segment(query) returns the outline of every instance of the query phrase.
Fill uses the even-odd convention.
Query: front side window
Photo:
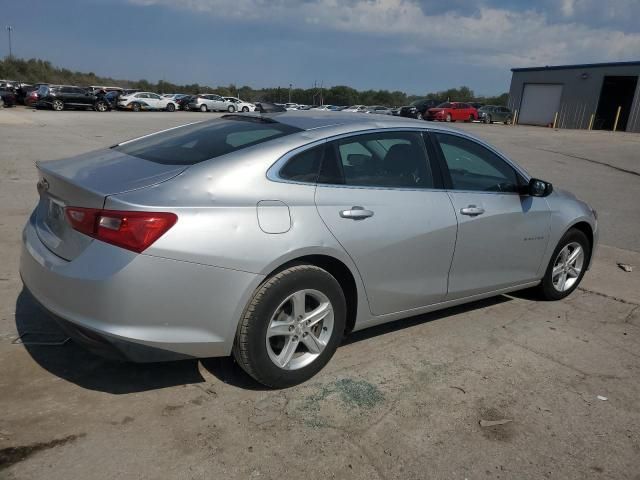
[[[478,143],[458,136],[445,134],[435,134],[450,175],[453,189],[460,190],[494,192],[518,192],[521,181],[515,169],[497,155]]]
[[[326,153],[319,182],[335,183],[336,176],[342,177],[340,183],[355,186],[410,188],[433,188],[433,176],[429,165],[423,137],[419,132],[382,132],[373,134],[358,135],[334,141],[330,143]]]

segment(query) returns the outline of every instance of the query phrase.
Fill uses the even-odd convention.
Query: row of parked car
[[[270,104],[268,108],[233,97],[225,97],[215,94],[200,94],[196,95],[180,94],[160,94],[135,90],[128,90],[117,87],[94,86],[84,87],[64,85],[36,84],[32,85],[12,83],[0,81],[0,106],[10,107],[20,103],[38,108],[48,108],[58,111],[68,108],[90,108],[100,112],[119,109],[135,111],[150,110],[162,110],[171,112],[178,110],[206,112],[211,111],[240,112],[265,111],[310,110],[337,111],[401,116],[432,121],[454,122],[459,121],[481,121],[486,123],[499,122],[510,124],[513,119],[513,114],[508,107],[475,103],[455,102],[441,102],[431,99],[416,100],[407,106],[394,108],[378,105],[369,106],[361,105],[344,106],[330,105],[306,105],[294,103]]]
[[[314,110],[337,111],[357,113],[368,113],[401,116],[432,121],[443,121],[447,122],[464,121],[482,121],[486,123],[501,122],[508,124],[512,121],[513,115],[510,109],[503,106],[485,105],[478,103],[452,102],[440,102],[430,99],[418,100],[407,106],[392,108],[384,106],[367,106],[363,105],[341,106],[330,105],[316,106],[301,105],[293,103],[275,104],[286,110]]]
[[[36,84],[34,85],[0,82],[0,100],[3,106],[11,107],[19,103],[38,108],[48,108],[58,111],[66,109],[91,109],[101,112],[118,109],[137,111],[148,110],[163,110],[171,112],[177,110],[244,112],[254,111],[256,107],[253,103],[246,102],[236,97],[225,97],[214,94],[189,95],[185,94],[161,94],[136,90],[128,90],[117,87],[94,86],[84,87],[69,85]]]

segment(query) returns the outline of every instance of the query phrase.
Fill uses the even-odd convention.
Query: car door
[[[441,178],[431,163],[435,155],[432,150],[429,156],[421,131],[380,131],[348,136],[328,143],[315,196],[318,211],[327,227],[354,261],[362,277],[371,311],[375,316],[418,308],[441,301],[446,297],[447,277],[453,254],[457,225],[455,214],[446,192],[441,187]]]
[[[448,190],[459,223],[455,252],[449,276],[448,299],[459,298],[530,282],[540,278],[539,272],[543,255],[548,244],[551,215],[546,199],[519,194],[526,180],[513,166],[494,152],[474,140],[456,134],[434,133],[432,137],[435,141]]]
[[[154,109],[163,109],[166,105],[167,101],[164,99],[159,95],[153,93],[149,93],[148,95],[150,104]]]

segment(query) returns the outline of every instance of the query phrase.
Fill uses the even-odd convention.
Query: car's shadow
[[[231,357],[146,364],[130,363],[104,359],[87,351],[72,341],[68,341],[63,345],[39,345],[26,342],[23,346],[34,360],[43,368],[58,377],[87,389],[114,394],[122,394],[147,391],[180,385],[206,382],[199,369],[199,364],[222,382],[238,388],[252,390],[262,390],[267,389],[255,381],[242,370]],[[509,301],[509,297],[499,296],[464,305],[389,323],[353,333],[346,337],[341,345],[346,345],[368,340],[385,334],[452,315],[483,308]],[[65,336],[54,320],[45,312],[27,291],[23,289],[16,302],[15,316],[18,335],[47,333],[58,339]]]

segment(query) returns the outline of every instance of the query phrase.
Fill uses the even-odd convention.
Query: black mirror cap
[[[549,195],[553,192],[553,185],[549,182],[534,178],[531,178],[528,187],[528,192],[527,192],[530,196],[541,197],[545,197]]]

